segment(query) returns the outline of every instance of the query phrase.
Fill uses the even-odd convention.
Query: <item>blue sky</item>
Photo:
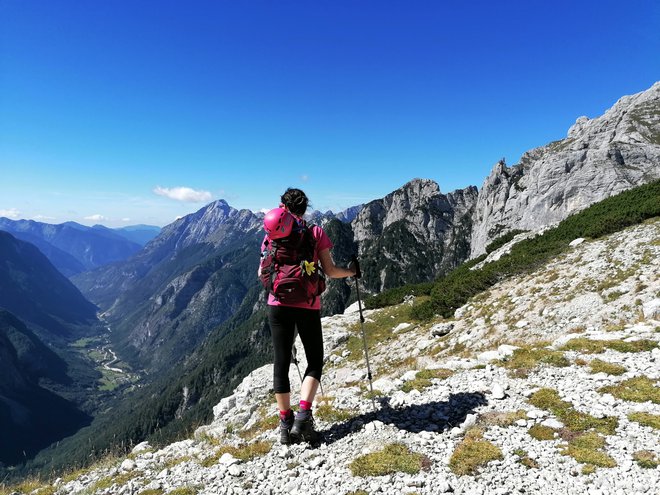
[[[223,197],[234,207],[256,210],[277,206],[279,195],[288,186],[305,188],[315,208],[336,210],[381,197],[417,176],[436,180],[443,192],[481,183],[500,157],[514,165],[525,150],[562,138],[578,116],[598,117],[621,96],[645,90],[660,78],[660,4],[655,0],[608,1],[360,1],[304,2],[280,1],[59,1],[1,0],[0,17],[0,215],[58,223],[70,220],[116,226],[139,223],[162,225]]]

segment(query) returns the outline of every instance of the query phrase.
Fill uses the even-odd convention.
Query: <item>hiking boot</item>
[[[280,443],[284,445],[289,445],[291,442],[290,436],[290,432],[294,423],[294,416],[292,413],[289,418],[285,419],[280,419],[279,432],[280,430]]]
[[[291,443],[307,442],[311,444],[318,442],[318,434],[315,430],[313,417],[311,411],[305,411],[297,413],[290,432],[290,439]]]

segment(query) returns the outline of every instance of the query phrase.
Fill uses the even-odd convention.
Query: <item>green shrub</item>
[[[184,487],[181,487],[174,490],[170,492],[168,492],[168,495],[195,495],[198,493],[198,489],[188,486]]]
[[[596,467],[606,467],[611,468],[617,465],[614,459],[601,450],[605,447],[605,439],[595,432],[589,432],[576,436],[567,443],[569,444],[560,446],[561,454],[573,457],[577,462]]]
[[[516,449],[513,453],[519,457],[518,462],[528,468],[528,469],[537,468],[540,466],[534,459],[530,458],[525,450],[521,449]]]
[[[411,317],[425,321],[437,314],[446,318],[452,316],[455,310],[463,305],[472,297],[511,275],[530,271],[540,266],[553,257],[568,249],[568,244],[577,237],[596,238],[619,231],[626,227],[660,215],[660,180],[621,193],[606,199],[567,218],[556,227],[539,236],[521,241],[514,246],[509,254],[504,256],[497,261],[487,264],[478,270],[469,270],[476,260],[462,265],[444,277],[436,281],[430,293],[432,299],[411,308]],[[400,288],[400,293],[405,293],[404,289]]]
[[[510,241],[517,235],[528,231],[515,229],[497,238],[487,245],[485,249],[487,255],[503,246]]]
[[[372,309],[385,307],[402,303],[407,295],[417,296],[430,295],[433,286],[433,282],[426,282],[428,283],[410,284],[386,290],[376,295],[365,298],[364,305],[365,309]]]

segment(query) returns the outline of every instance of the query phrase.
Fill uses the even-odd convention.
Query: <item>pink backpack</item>
[[[325,277],[321,269],[314,260],[316,241],[312,232],[312,226],[307,226],[304,221],[299,221],[288,236],[275,239],[267,236],[261,258],[260,280],[265,289],[274,296],[276,300],[282,304],[314,303],[316,298],[326,289]]]

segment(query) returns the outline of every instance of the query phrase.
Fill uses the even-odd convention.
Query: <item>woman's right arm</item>
[[[335,265],[330,252],[329,248],[323,250],[318,253],[320,263],[323,271],[328,277],[333,278],[343,278],[350,277],[355,275],[355,269],[347,269],[339,267]]]

